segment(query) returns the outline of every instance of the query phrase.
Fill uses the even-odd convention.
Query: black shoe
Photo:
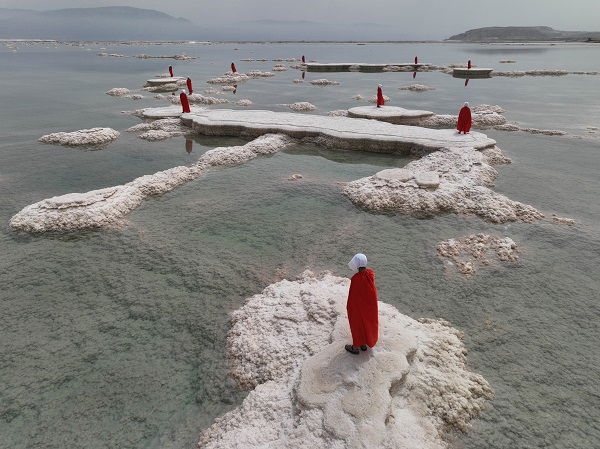
[[[360,346],[360,349],[363,351],[367,351],[368,347],[366,344],[364,344]]]
[[[360,352],[358,348],[357,348],[352,345],[345,345],[345,350],[355,355],[360,353],[358,352]]]

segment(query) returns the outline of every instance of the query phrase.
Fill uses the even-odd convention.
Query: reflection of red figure
[[[472,65],[471,60],[468,60],[468,69],[471,69],[472,67]]]
[[[305,73],[303,70],[302,74],[302,78],[304,81],[305,77]]]
[[[168,71],[169,69],[170,76],[173,77],[174,75],[173,71],[173,67],[171,66],[169,66]]]
[[[465,102],[463,108],[460,110],[457,123],[457,129],[459,133],[464,132],[465,134],[469,132],[471,128],[472,122],[472,117],[470,108],[468,102]]]
[[[414,61],[415,64],[418,64],[418,58],[419,57],[415,56]]]
[[[231,71],[234,73],[238,72],[237,71],[234,63],[232,61],[231,66]]]
[[[466,79],[465,82],[465,87],[467,87],[469,83],[469,79]]]
[[[192,82],[190,78],[188,77],[186,82],[189,94],[191,95],[193,92],[192,86]]]
[[[183,90],[180,94],[180,99],[182,107],[182,112],[185,113],[191,113],[189,103],[187,96]]]
[[[193,141],[190,139],[186,139],[185,146],[186,151],[189,155],[192,151],[193,147]]]
[[[377,106],[378,108],[384,106],[385,102],[382,91],[382,85],[379,85],[377,91]]]
[[[234,89],[232,93],[235,94],[237,93],[237,87],[238,89],[237,83],[235,86],[234,84]]]
[[[302,59],[302,63],[305,63],[305,57],[303,54]]]
[[[416,70],[414,73],[413,71],[413,79],[415,79],[417,74]]]

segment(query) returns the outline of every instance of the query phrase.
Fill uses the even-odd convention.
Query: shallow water
[[[379,81],[393,104],[453,114],[463,101],[502,105],[508,118],[529,127],[562,129],[578,137],[551,137],[489,131],[514,164],[501,167],[496,190],[545,212],[576,218],[575,228],[550,223],[493,225],[471,217],[444,216],[423,220],[403,216],[375,215],[356,208],[340,192],[340,184],[410,160],[402,157],[297,146],[270,157],[257,158],[242,166],[215,170],[163,196],[146,201],[129,216],[129,226],[122,230],[39,236],[16,233],[8,227],[8,219],[26,205],[50,196],[120,184],[144,174],[195,161],[202,152],[214,146],[240,144],[241,139],[196,138],[192,153],[187,155],[183,137],[150,144],[127,133],[103,150],[91,151],[38,144],[37,137],[50,132],[108,125],[121,131],[140,121],[119,111],[164,104],[147,93],[141,102],[103,95],[112,87],[136,88],[172,63],[177,74],[191,74],[197,92],[209,87],[203,81],[223,73],[233,59],[241,71],[270,69],[277,62],[239,62],[242,57],[306,57],[323,61],[403,62],[418,58],[440,65],[473,59],[476,64],[507,71],[540,68],[598,70],[600,47],[585,45],[499,45],[385,44],[361,46],[346,44],[256,44],[156,46],[96,46],[50,48],[20,45],[15,54],[0,47],[0,64],[11,69],[0,72],[0,243],[1,317],[0,339],[0,448],[191,448],[201,430],[245,397],[227,376],[225,349],[227,314],[246,298],[286,275],[295,276],[306,267],[347,275],[346,260],[359,250],[368,254],[377,277],[381,298],[412,317],[442,317],[465,332],[471,368],[491,382],[497,396],[469,434],[459,435],[453,445],[463,448],[592,448],[600,445],[600,352],[598,348],[600,227],[598,221],[600,140],[585,127],[600,126],[600,76],[472,80],[466,89],[463,81],[440,73],[419,73],[415,81],[437,89],[426,93],[400,92],[397,87],[413,83],[411,73],[308,73],[304,85],[291,83],[300,73],[293,69],[269,79],[248,81],[227,98],[250,98],[256,108],[287,110],[278,104],[310,100],[320,113],[358,105],[352,95],[370,96]],[[490,267],[467,281],[448,270],[435,253],[438,241],[475,232],[487,232],[510,236],[522,247],[521,259],[515,264]],[[100,51],[129,54],[187,54],[200,57],[191,61],[124,59],[95,56]],[[342,82],[340,86],[316,87],[307,82],[320,77]],[[302,180],[287,181],[292,173],[302,173]],[[497,64],[502,59],[517,59],[517,64]]]

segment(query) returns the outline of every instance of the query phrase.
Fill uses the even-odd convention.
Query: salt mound
[[[272,71],[278,72],[279,71],[287,71],[288,69],[285,65],[277,64],[279,65],[275,65],[272,69]]]
[[[132,132],[143,132],[138,137],[145,140],[151,141],[164,140],[168,138],[184,135],[190,132],[189,128],[182,126],[179,118],[167,118],[161,119],[150,122],[141,123],[131,127],[125,131]]]
[[[316,85],[322,86],[339,85],[340,83],[336,81],[332,81],[325,79],[319,79],[311,81],[310,82],[311,84]]]
[[[304,81],[301,79],[294,79],[293,82],[299,84],[299,83],[303,83]]]
[[[194,93],[187,95],[188,100],[190,104],[202,104],[207,105],[222,104],[229,103],[229,100],[222,98],[210,97],[201,95],[201,94]],[[174,104],[181,104],[181,101],[179,95],[173,95],[169,97],[169,101]]]
[[[70,146],[99,146],[110,143],[118,138],[120,134],[118,131],[110,128],[93,128],[91,129],[85,129],[72,132],[62,132],[54,133],[43,136],[38,139],[41,142],[49,144],[56,144]]]
[[[519,259],[519,254],[516,243],[508,237],[503,238],[486,234],[475,234],[455,239],[454,238],[441,242],[437,247],[438,254],[442,257],[450,260],[459,272],[467,276],[475,274],[478,269],[482,266],[487,266],[491,264],[493,259],[506,262],[513,262]]]
[[[296,102],[298,103],[289,104],[288,106],[291,110],[296,111],[312,111],[316,109],[316,106],[308,102]]]
[[[565,70],[555,70],[539,69],[534,70],[522,71],[510,71],[498,72],[494,71],[490,76],[511,77],[537,76],[565,76],[569,74],[569,72]]]
[[[348,116],[348,110],[336,110],[332,111],[329,111],[327,115],[330,116]]]
[[[221,92],[232,92],[236,90],[236,87],[232,85],[226,85],[221,87]]]
[[[114,96],[124,96],[130,94],[130,90],[126,88],[113,88],[106,92],[107,95]]]
[[[246,73],[246,75],[251,78],[264,78],[273,77],[275,73],[269,72],[265,72],[257,70],[256,70]]]
[[[431,90],[435,90],[435,88],[420,84],[411,84],[413,85],[403,86],[399,88],[401,90],[417,92],[422,92]]]
[[[247,99],[241,99],[236,102],[237,105],[246,107],[251,105],[253,104],[251,100]]]
[[[554,136],[563,136],[567,135],[567,132],[560,130],[547,130],[534,128],[522,127],[518,125],[514,124],[499,124],[495,126],[494,125],[494,129],[504,131],[514,132],[517,131],[527,132],[532,134],[536,134]]]
[[[196,163],[190,166],[180,166],[137,178],[126,184],[84,193],[74,193],[46,199],[28,206],[12,217],[9,225],[15,229],[34,233],[54,231],[65,232],[77,230],[119,226],[123,224],[123,219],[129,212],[137,207],[148,197],[165,193],[200,176],[210,168],[245,162],[260,155],[275,153],[292,144],[293,140],[284,135],[266,134],[242,146],[215,148],[202,155]]]
[[[469,421],[479,416],[486,399],[494,397],[489,384],[480,376],[467,370],[462,333],[441,320],[416,320],[401,314],[389,304],[379,302],[380,336],[377,347],[353,356],[343,349],[350,340],[345,304],[350,280],[325,274],[318,277],[306,271],[299,281],[285,280],[271,285],[232,314],[232,328],[228,336],[228,353],[233,375],[243,387],[253,389],[239,407],[217,419],[213,425],[202,433],[198,445],[200,449],[261,448],[294,449],[299,448],[326,449],[395,449],[400,448],[447,449],[446,436],[454,429],[467,430]]]
[[[224,75],[220,77],[214,78],[207,81],[207,83],[212,84],[232,85],[245,82],[249,80],[250,78],[247,74],[236,73],[234,74],[229,72]]]
[[[145,98],[142,95],[138,94],[129,94],[131,95],[127,95],[124,97],[130,99],[135,100],[139,100]]]

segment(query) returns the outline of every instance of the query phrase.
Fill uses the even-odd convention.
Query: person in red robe
[[[463,108],[460,110],[457,123],[457,129],[460,135],[461,131],[466,134],[470,131],[472,124],[472,117],[470,108],[468,102],[465,102]]]
[[[238,72],[237,71],[234,63],[232,61],[231,66],[231,71],[234,73]]]
[[[189,77],[188,77],[186,82],[189,94],[193,94],[192,81]]]
[[[182,90],[180,94],[180,100],[182,107],[182,112],[185,113],[189,113],[191,112],[188,99],[186,93]]]
[[[468,69],[471,69],[472,68],[472,64],[471,60],[468,60]]]
[[[378,339],[378,300],[377,289],[375,283],[375,276],[373,270],[367,268],[367,257],[363,254],[359,253],[354,256],[348,265],[352,269],[358,272],[352,276],[347,303],[347,311],[350,328],[352,336],[352,344],[346,345],[344,349],[353,354],[359,354],[360,350],[365,351],[370,347],[374,347]]]
[[[414,61],[415,64],[418,64],[418,58],[419,57],[415,56]]]
[[[171,77],[174,77],[173,68],[172,66],[169,66],[168,71],[169,69],[169,73]]]
[[[306,56],[302,55],[302,63],[305,63],[305,57]]]
[[[377,92],[377,106],[378,108],[384,106],[385,102],[382,91],[382,86],[381,83],[378,87]]]

